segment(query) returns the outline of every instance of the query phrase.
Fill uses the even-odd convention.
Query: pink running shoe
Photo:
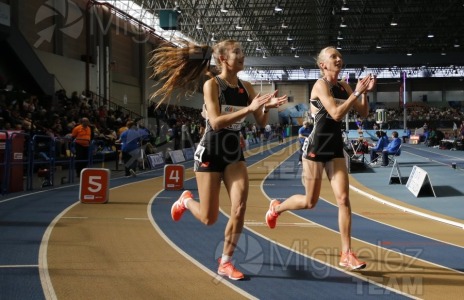
[[[358,270],[363,269],[368,265],[364,262],[360,261],[354,253],[350,251],[349,251],[345,253],[341,253],[341,256],[339,264],[341,266],[350,268],[352,270]]]
[[[176,221],[180,220],[183,214],[187,209],[185,205],[185,199],[193,199],[193,194],[189,191],[187,190],[183,192],[178,200],[174,202],[171,208],[171,215],[173,220]]]
[[[279,215],[276,211],[275,213],[275,206],[276,206],[281,204],[281,202],[275,199],[270,202],[270,205],[265,217],[266,223],[267,224],[269,228],[273,229],[276,225],[277,219]]]
[[[228,276],[229,279],[234,280],[240,280],[244,278],[244,274],[237,270],[231,262],[229,262],[222,264],[221,262],[221,258],[219,258],[218,261],[219,265],[217,273],[222,276]]]

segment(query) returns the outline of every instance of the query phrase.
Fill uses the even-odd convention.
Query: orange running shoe
[[[222,264],[221,262],[221,258],[219,258],[218,261],[219,265],[217,273],[222,276],[228,276],[229,279],[234,280],[240,280],[244,278],[244,274],[237,270],[231,262],[229,262]]]
[[[174,202],[171,208],[171,215],[173,220],[176,221],[180,220],[183,214],[187,209],[185,205],[185,199],[193,199],[193,194],[189,191],[187,190],[183,192],[178,200]]]
[[[275,211],[275,206],[280,205],[281,202],[275,199],[270,202],[270,205],[265,217],[266,223],[268,226],[268,227],[272,229],[275,228],[277,220],[277,217],[280,215],[276,212]]]
[[[358,270],[363,269],[366,267],[366,263],[359,260],[358,259],[354,253],[350,251],[349,251],[345,253],[342,252],[339,264],[341,266],[350,268],[352,270]]]

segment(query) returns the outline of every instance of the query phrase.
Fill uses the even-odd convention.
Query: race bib
[[[205,150],[205,147],[200,145],[198,145],[194,155],[194,160],[201,162],[202,162],[202,156]]]
[[[302,151],[305,153],[306,153],[309,145],[309,141],[308,137],[306,138],[305,139],[302,147]]]
[[[224,114],[229,114],[238,111],[243,108],[242,106],[224,105],[222,105],[221,108],[221,113]],[[226,128],[226,129],[235,131],[239,131],[241,129],[243,121],[245,120],[245,117],[243,117],[243,118],[239,120],[227,127]]]

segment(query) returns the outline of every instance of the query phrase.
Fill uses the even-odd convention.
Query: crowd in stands
[[[88,118],[93,129],[92,134],[94,139],[99,139],[109,146],[115,145],[128,121],[134,121],[149,131],[151,138],[150,143],[155,146],[168,142],[172,143],[172,149],[180,149],[192,146],[199,141],[204,129],[204,120],[201,109],[179,105],[183,103],[157,105],[153,102],[148,108],[147,114],[148,120],[133,120],[130,114],[119,106],[114,109],[109,108],[84,92],[73,92],[69,95],[63,90],[59,90],[51,97],[40,97],[8,86],[0,91],[0,130],[21,130],[32,135],[38,134],[60,139],[69,138],[73,128],[79,124],[82,117]],[[448,107],[439,108],[430,106],[407,107],[407,118],[408,124],[414,122],[428,122],[432,128],[438,129],[438,122],[448,121],[452,124],[458,124],[454,135],[458,138],[464,138],[464,113],[459,109]],[[269,125],[263,128],[258,128],[256,124],[246,123],[243,127],[242,135],[246,141],[246,145],[271,140],[277,136],[280,142],[287,131],[285,127],[278,123]],[[394,122],[401,124],[403,120],[403,108],[386,110],[389,123]],[[377,129],[373,110],[370,115],[362,122],[363,129]],[[357,121],[356,115],[350,117],[353,122]]]
[[[411,105],[406,108],[406,119],[409,128],[416,128],[421,126],[414,126],[418,124],[422,125],[425,122],[432,124],[445,124],[446,127],[453,125],[453,122],[460,124],[464,118],[464,112],[462,108],[454,108],[450,106],[442,107],[436,107],[429,105]],[[402,128],[402,125],[404,117],[404,109],[402,108],[386,108],[386,117],[387,123],[385,128]],[[363,122],[364,129],[373,129],[377,130],[376,125],[377,126],[375,118],[375,110],[372,110],[368,116]],[[353,122],[357,121],[357,116],[351,113],[350,118]]]

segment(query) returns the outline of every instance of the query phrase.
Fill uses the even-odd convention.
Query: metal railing
[[[68,138],[56,138],[45,135],[35,135],[31,138],[30,134],[19,131],[0,131],[0,186],[1,194],[4,195],[13,192],[18,192],[26,190],[33,190],[37,188],[52,187],[56,185],[56,175],[61,174],[60,184],[74,183],[77,179],[76,168],[76,163],[85,163],[85,167],[103,167],[108,154],[114,155],[117,171],[117,151],[101,151],[105,146],[103,141],[97,139],[90,141],[87,157],[86,159],[77,159],[75,153],[75,145],[76,141]]]

